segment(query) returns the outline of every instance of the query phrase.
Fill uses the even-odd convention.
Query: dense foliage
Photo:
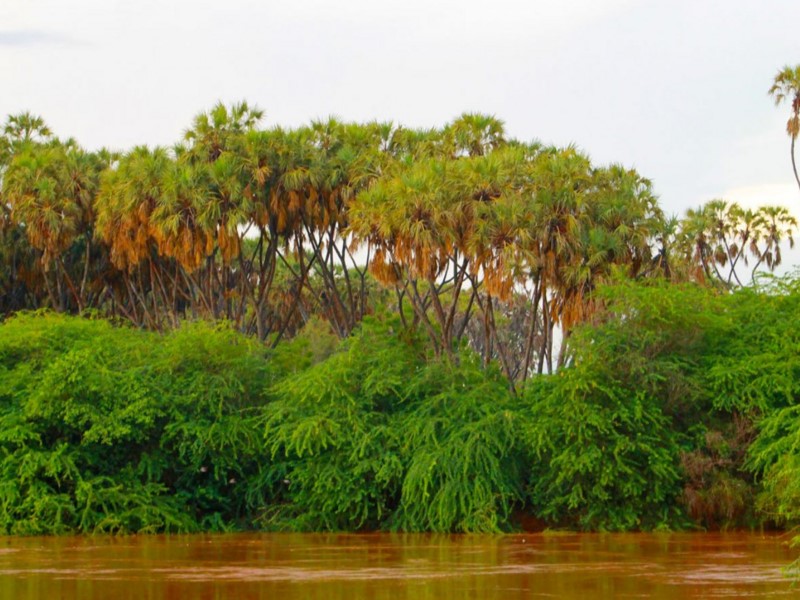
[[[199,324],[163,337],[99,321],[49,315],[20,315],[4,323],[0,329],[0,490],[0,529],[12,533],[53,533],[69,531],[180,531],[224,527],[244,518],[264,501],[249,488],[249,479],[260,472],[261,438],[256,432],[254,407],[262,405],[260,388],[271,376],[263,347],[223,327],[216,328]]]
[[[575,330],[569,364],[552,375],[537,377],[515,395],[499,367],[484,368],[481,357],[465,346],[455,361],[435,355],[423,333],[405,329],[396,313],[370,317],[344,342],[318,324],[272,350],[235,331],[231,325],[186,325],[165,335],[99,319],[22,313],[0,324],[0,524],[9,533],[88,531],[179,531],[250,528],[313,530],[497,531],[512,529],[533,519],[541,526],[602,530],[745,526],[796,523],[800,463],[797,348],[800,343],[800,283],[790,279],[728,293],[693,284],[619,282],[598,292],[604,307],[596,322]]]

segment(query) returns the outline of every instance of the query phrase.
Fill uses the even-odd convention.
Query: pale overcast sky
[[[0,0],[0,116],[28,109],[43,116],[59,136],[73,136],[86,147],[128,148],[135,144],[169,144],[177,140],[194,115],[217,101],[247,100],[266,110],[265,124],[295,125],[333,114],[352,120],[383,119],[414,126],[439,126],[467,110],[492,113],[505,121],[510,136],[558,144],[576,143],[598,163],[621,162],[651,178],[666,210],[677,213],[717,196],[752,204],[777,203],[800,208],[800,192],[794,187],[789,158],[789,139],[783,131],[789,107],[775,108],[766,92],[776,71],[785,64],[800,64],[800,0],[725,1],[545,0],[448,1],[426,0],[288,0],[283,2],[242,0]]]

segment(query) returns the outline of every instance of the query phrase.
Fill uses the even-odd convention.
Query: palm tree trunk
[[[541,299],[542,305],[542,316],[543,320],[542,337],[541,343],[539,351],[537,370],[537,374],[543,374],[545,357],[548,346],[548,338],[552,333],[552,329],[550,326],[550,319],[547,295],[547,290],[546,286],[542,285],[542,295]]]
[[[79,294],[81,298],[81,303],[85,304],[85,292],[88,279],[89,269],[91,254],[91,238],[88,234],[86,237],[86,244],[83,273],[80,286]]]
[[[800,175],[799,177],[796,164],[795,153],[795,145],[797,136],[793,135],[791,141],[791,158],[793,170],[798,186],[800,188]]]
[[[493,299],[491,295],[487,293],[487,298],[488,320],[490,328],[490,335],[494,338],[498,356],[500,359],[501,365],[507,377],[509,384],[509,388],[512,394],[516,395],[516,389],[514,383],[514,374],[511,369],[504,347],[498,333],[494,314]]]
[[[538,311],[541,293],[541,281],[537,279],[535,286],[533,299],[531,305],[531,321],[524,353],[524,363],[521,380],[527,380],[532,361]]]
[[[472,287],[470,297],[460,325],[455,338],[457,345],[460,344],[471,317],[471,313],[478,291],[476,288]]]

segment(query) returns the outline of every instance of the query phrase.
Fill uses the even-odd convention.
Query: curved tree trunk
[[[796,136],[792,136],[791,147],[791,158],[794,175],[799,188],[800,186],[800,177],[798,174],[795,157],[795,150]]]

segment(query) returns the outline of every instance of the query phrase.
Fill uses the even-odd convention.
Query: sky
[[[194,115],[218,102],[247,101],[265,110],[265,125],[295,126],[332,115],[351,120],[391,120],[409,126],[441,126],[466,111],[493,114],[505,122],[508,136],[558,145],[576,144],[598,164],[621,163],[651,179],[667,213],[677,214],[717,197],[749,205],[782,204],[800,216],[800,192],[793,180],[785,125],[789,107],[776,107],[766,93],[776,72],[784,65],[800,63],[800,0],[646,0],[401,0],[215,0],[0,0],[0,117],[26,110],[42,115],[59,137],[75,137],[84,147],[125,149],[137,144],[168,145],[178,140]]]

